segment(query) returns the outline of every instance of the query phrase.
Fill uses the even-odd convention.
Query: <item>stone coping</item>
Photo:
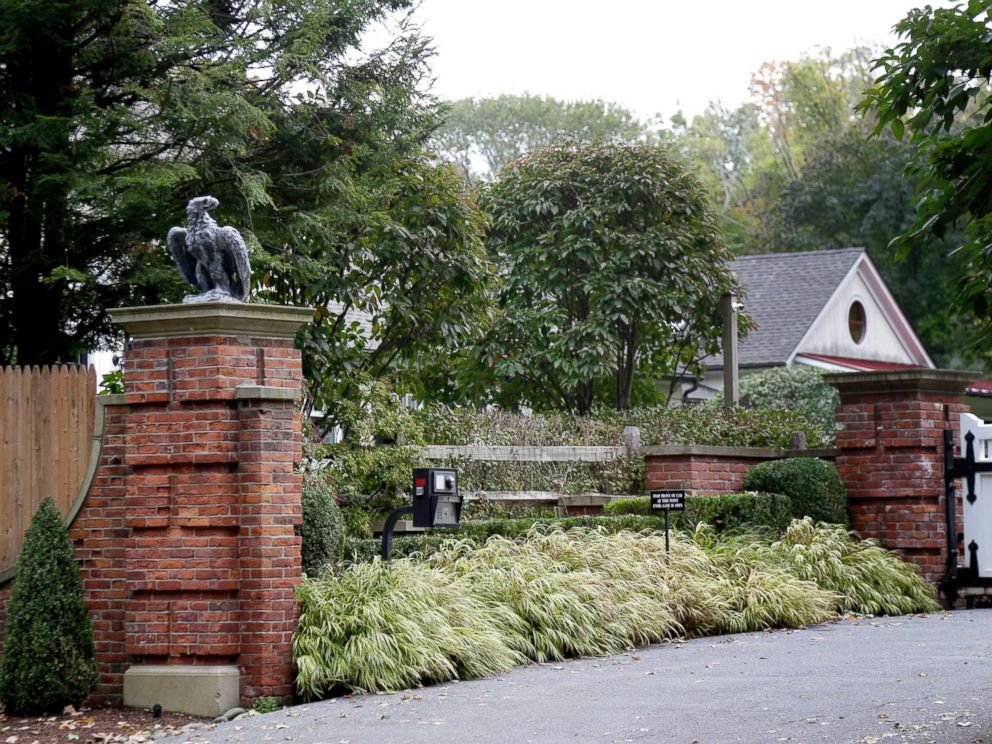
[[[894,371],[849,373],[834,373],[824,375],[824,381],[838,389],[842,396],[847,395],[921,392],[951,395],[963,395],[966,387],[983,376],[980,372],[953,370],[927,369],[911,369]]]
[[[299,396],[299,391],[295,388],[246,384],[241,384],[235,387],[235,400],[242,400],[295,401]]]
[[[778,459],[801,457],[824,458],[832,458],[837,456],[841,450],[834,448],[806,449],[794,449],[767,447],[745,447],[723,446],[693,445],[656,445],[642,447],[641,452],[645,457],[654,456],[658,457],[673,456],[711,456],[731,458]]]
[[[121,326],[135,339],[171,338],[189,336],[245,336],[259,338],[292,339],[301,326],[313,319],[314,310],[310,308],[230,302],[199,303],[117,308],[110,311],[112,321]]]

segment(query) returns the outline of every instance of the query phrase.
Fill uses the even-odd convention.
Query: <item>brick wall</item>
[[[741,491],[744,477],[756,465],[761,462],[792,457],[810,457],[833,458],[835,450],[791,450],[772,448],[717,447],[690,445],[643,447],[645,458],[645,479],[646,489],[684,489],[687,493],[697,495],[716,495]]]
[[[825,379],[840,390],[841,401],[837,411],[837,469],[847,487],[851,526],[864,537],[873,537],[917,565],[925,577],[935,582],[942,577],[947,563],[946,508],[943,475],[943,430],[950,427],[958,441],[960,414],[971,409],[963,401],[964,387],[975,379],[973,374],[936,370],[913,370],[896,372],[830,375]]]
[[[125,394],[105,399],[104,431],[98,468],[86,499],[70,527],[93,624],[100,679],[95,699],[119,704],[126,670],[134,664],[233,664],[241,670],[241,698],[245,704],[264,694],[288,701],[293,691],[291,639],[298,617],[294,591],[301,575],[300,542],[293,529],[302,520],[300,476],[294,470],[301,455],[300,422],[293,405],[301,387],[301,360],[291,338],[309,314],[304,309],[224,304],[214,307],[205,304],[117,310],[112,315],[134,338],[126,356]],[[0,588],[0,604],[9,596],[9,585]]]

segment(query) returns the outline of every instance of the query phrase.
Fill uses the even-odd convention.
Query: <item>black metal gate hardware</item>
[[[981,579],[978,574],[978,552],[980,547],[973,539],[967,547],[969,560],[966,567],[958,567],[959,543],[963,543],[964,535],[957,531],[956,506],[956,481],[963,478],[966,483],[965,497],[970,504],[974,504],[977,499],[975,488],[977,474],[992,473],[992,462],[976,462],[974,447],[975,435],[970,432],[965,434],[965,452],[963,457],[954,457],[954,439],[952,430],[947,429],[943,431],[944,454],[944,471],[946,518],[947,552],[946,570],[941,585],[952,603],[957,594],[957,590],[964,586],[985,586],[989,584],[988,579]]]

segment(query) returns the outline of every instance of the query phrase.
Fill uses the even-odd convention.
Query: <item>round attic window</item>
[[[859,301],[855,300],[850,306],[848,320],[849,331],[852,339],[856,344],[860,344],[864,338],[866,330],[866,315],[864,305]]]

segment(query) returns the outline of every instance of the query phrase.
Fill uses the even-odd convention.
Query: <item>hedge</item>
[[[743,485],[746,489],[779,493],[787,495],[792,503],[792,516],[799,518],[808,516],[817,521],[846,525],[848,521],[845,489],[834,464],[813,458],[791,458],[786,460],[771,461],[758,464],[744,477]]]
[[[792,508],[789,498],[783,494],[752,492],[745,492],[711,496],[686,496],[686,511],[672,513],[672,523],[683,529],[688,529],[702,521],[722,531],[734,531],[749,527],[766,527],[778,533],[787,528],[792,517]],[[604,515],[621,515],[628,514],[651,515],[650,499],[646,497],[632,497],[615,500],[604,507]]]
[[[488,538],[496,535],[512,540],[527,533],[536,525],[551,526],[565,530],[576,528],[602,528],[611,533],[627,530],[637,532],[644,530],[664,530],[664,515],[650,513],[648,498],[617,500],[612,515],[555,518],[498,519],[462,523],[457,530],[430,530],[423,536],[394,538],[392,557],[406,557],[418,552],[426,555],[436,551],[448,540],[467,541],[474,545],[483,545]],[[791,508],[787,497],[779,494],[743,493],[712,497],[687,496],[685,512],[672,512],[670,522],[672,529],[691,529],[702,521],[721,532],[737,532],[749,527],[765,528],[779,534],[789,525]],[[345,545],[344,563],[370,561],[381,552],[381,539],[349,539]],[[642,513],[623,513],[624,506]],[[647,503],[649,508],[640,508]]]

